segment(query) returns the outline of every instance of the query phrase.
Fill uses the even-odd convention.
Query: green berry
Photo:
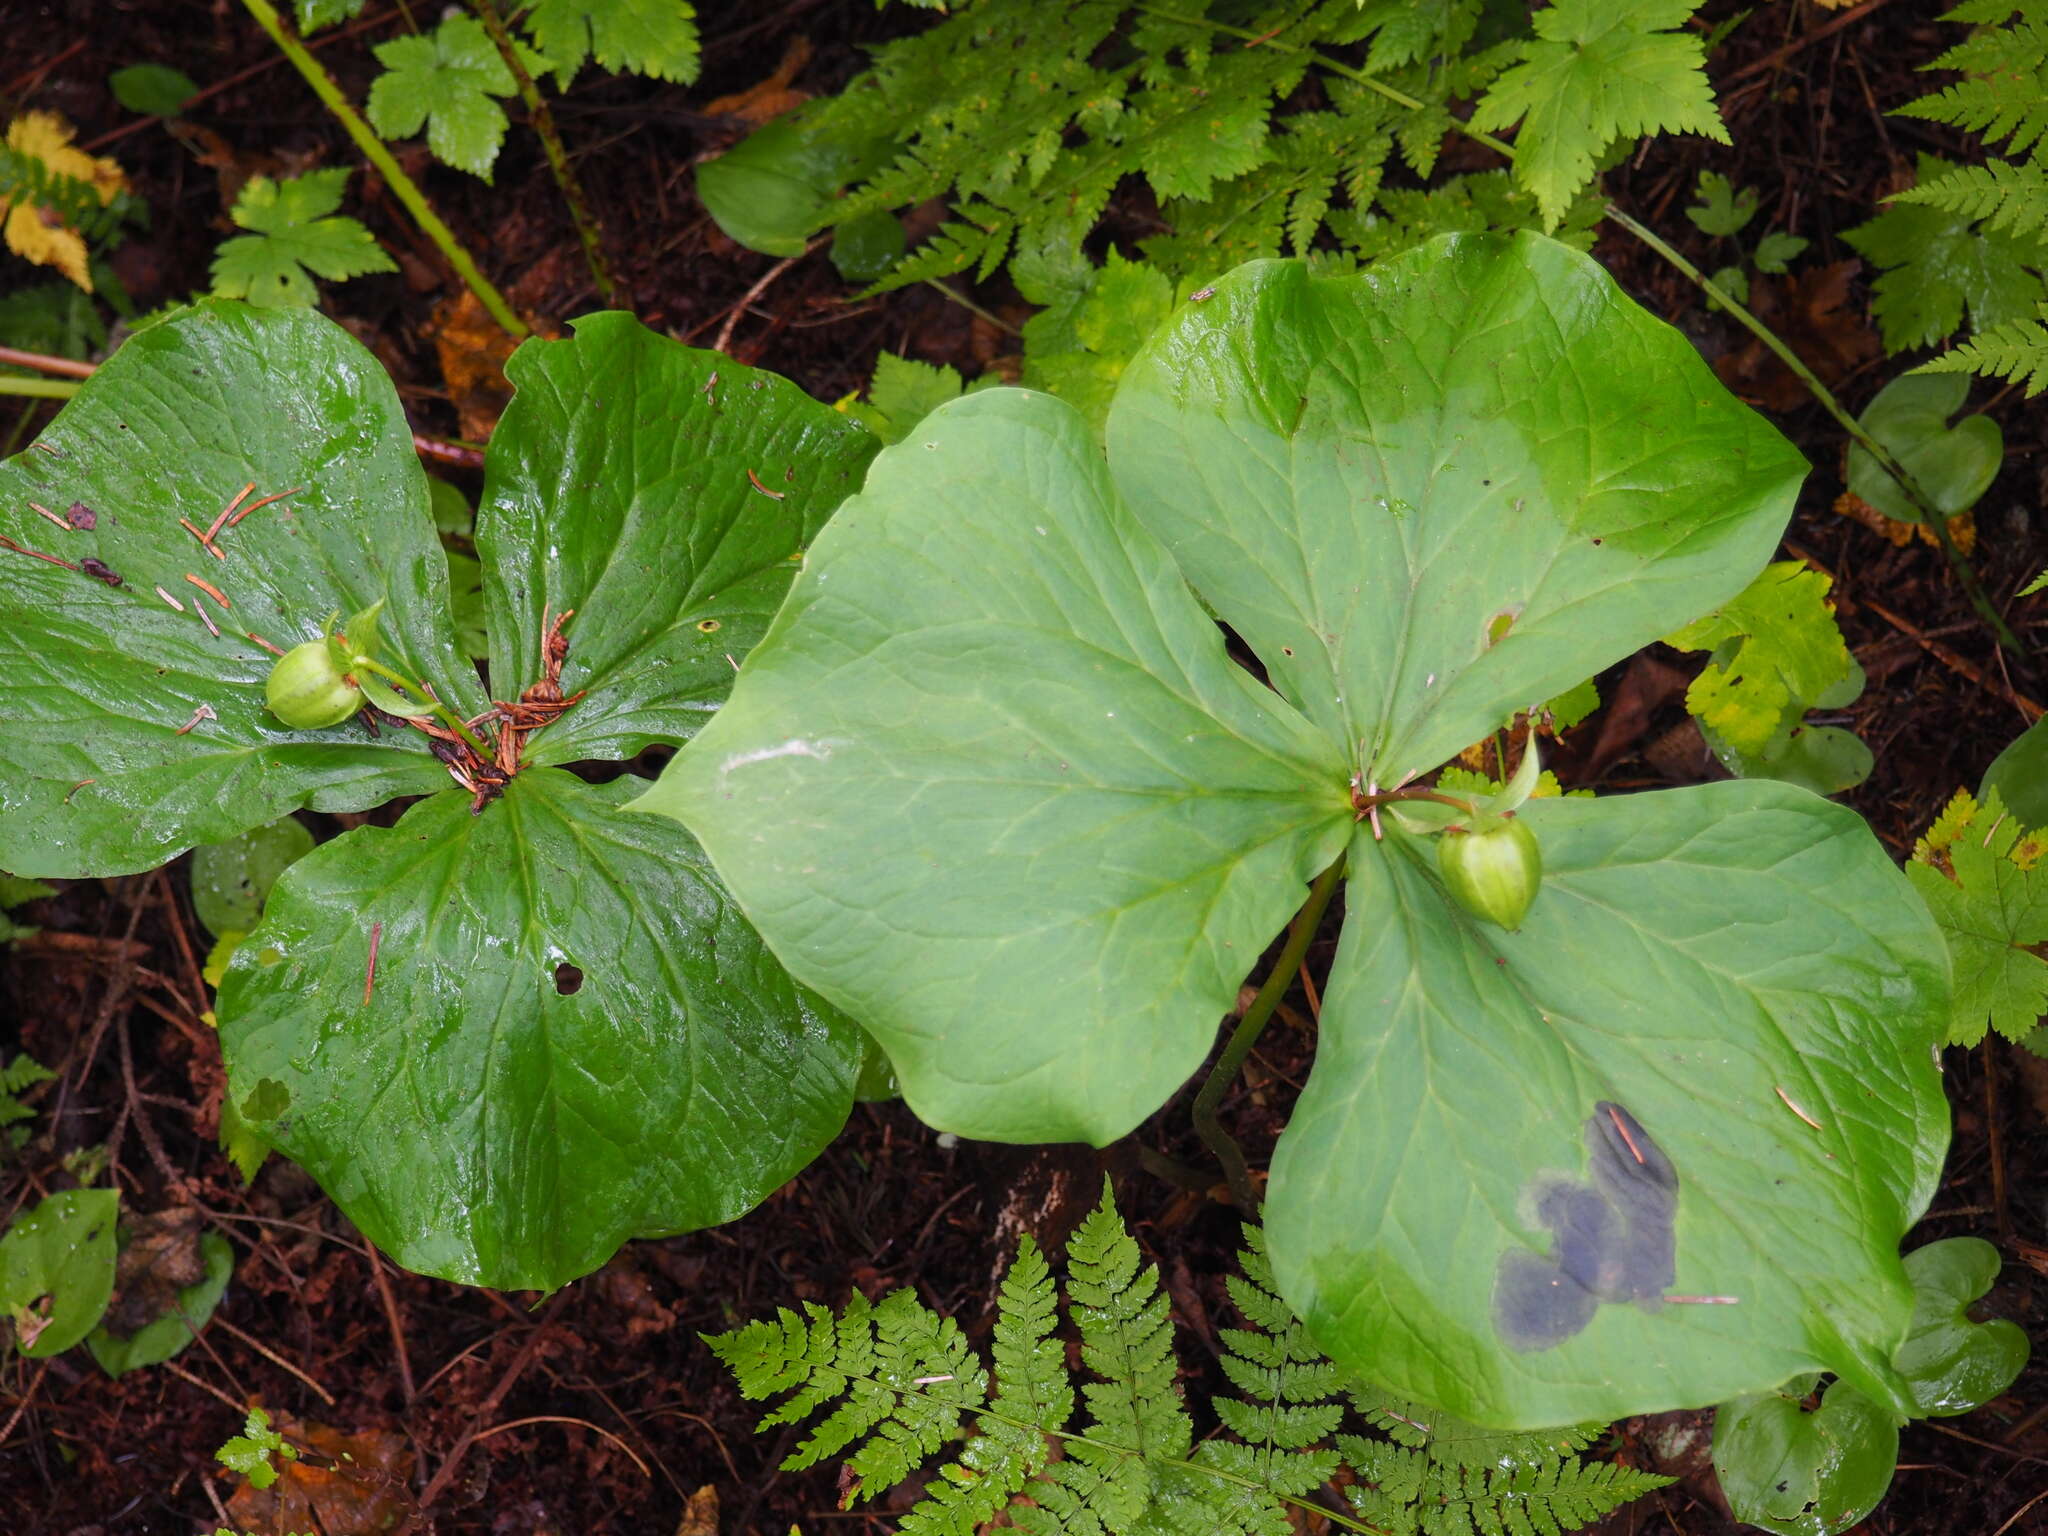
[[[289,651],[275,663],[266,684],[266,702],[271,712],[285,725],[294,729],[318,729],[338,725],[363,708],[363,692],[343,669],[329,641],[323,638],[307,641]]]
[[[1439,866],[1447,887],[1458,904],[1471,915],[1511,931],[1518,930],[1539,889],[1542,873],[1541,851],[1534,833],[1519,819],[1500,817],[1478,831],[1447,830],[1438,836]]]

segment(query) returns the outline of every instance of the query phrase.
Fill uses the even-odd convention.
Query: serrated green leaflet
[[[411,810],[394,828],[349,832],[303,859],[274,890],[263,924],[238,951],[221,993],[222,1031],[237,1100],[268,1080],[283,1087],[250,1123],[315,1175],[372,1240],[416,1270],[503,1287],[551,1289],[599,1265],[624,1239],[696,1228],[736,1217],[809,1161],[845,1120],[862,1051],[857,1030],[796,991],[718,887],[690,839],[672,821],[616,812],[617,789],[592,787],[557,770],[532,769],[479,817],[462,794],[444,793]],[[370,986],[369,941],[378,924],[378,963]]]
[[[264,176],[251,177],[238,196],[231,214],[237,225],[254,233],[227,240],[220,245],[211,271],[218,296],[245,299],[260,306],[311,305],[320,297],[312,279],[343,280],[368,273],[397,271],[397,266],[358,220],[335,216],[350,171],[338,167],[276,182]]]
[[[1275,1275],[1317,1339],[1350,1369],[1481,1423],[1522,1428],[1712,1400],[1825,1365],[1897,1404],[1906,1391],[1889,1364],[1912,1307],[1895,1244],[1930,1192],[1947,1130],[1930,1048],[1946,999],[1941,938],[1857,817],[1792,788],[1759,782],[1614,801],[1530,801],[1548,875],[1520,935],[1477,929],[1452,907],[1420,842],[1355,817],[1351,796],[1432,771],[1470,742],[1742,590],[1776,544],[1804,467],[1796,453],[1716,383],[1684,339],[1628,302],[1590,260],[1528,236],[1442,240],[1353,278],[1313,280],[1300,263],[1254,263],[1181,312],[1132,362],[1110,413],[1106,471],[1078,412],[1045,396],[995,389],[945,405],[884,454],[820,539],[728,704],[640,803],[683,818],[792,972],[847,1008],[887,1049],[911,1105],[937,1126],[995,1139],[1111,1138],[1155,1110],[1213,1043],[1215,1022],[1313,874],[1349,848],[1349,918],[1323,1011],[1321,1057],[1268,1187]],[[1252,648],[1277,694],[1236,666],[1184,581]]]
[[[408,425],[370,356],[325,318],[216,302],[144,330],[86,385],[37,448],[0,469],[8,537],[65,565],[1,548],[0,661],[18,681],[0,705],[0,844],[7,868],[59,874],[145,868],[196,842],[225,841],[297,807],[367,809],[400,794],[429,795],[394,828],[362,827],[293,863],[233,961],[219,1001],[233,1144],[246,1157],[251,1131],[297,1157],[398,1263],[467,1281],[551,1289],[599,1265],[627,1236],[683,1230],[738,1215],[799,1169],[844,1122],[863,1050],[858,1030],[797,989],[737,914],[689,837],[669,822],[615,811],[629,784],[597,789],[549,765],[683,739],[716,703],[795,572],[795,558],[876,446],[864,430],[783,382],[653,335],[622,315],[592,318],[573,339],[533,344],[508,366],[519,391],[487,454],[480,597],[496,642],[489,694],[456,643],[444,560]],[[342,624],[356,651],[426,681],[488,740],[488,766],[400,721],[287,732],[264,707],[271,657],[239,632],[248,627],[282,647]],[[276,499],[216,534],[219,561],[198,540],[242,483]],[[116,587],[80,568],[89,554],[123,579]]]
[[[375,46],[375,55],[386,68],[372,85],[364,110],[372,125],[385,137],[406,138],[425,129],[429,148],[438,160],[488,180],[509,123],[497,99],[514,95],[517,82],[481,23],[467,16],[452,15],[431,33],[399,37]],[[529,52],[523,60],[531,74],[541,72],[546,61]]]
[[[494,678],[536,679],[545,626],[565,611],[575,611],[561,691],[585,699],[530,744],[537,763],[629,757],[649,743],[688,738],[730,690],[736,661],[756,643],[795,575],[794,560],[858,479],[878,443],[863,427],[825,408],[780,377],[672,343],[622,314],[580,320],[574,341],[527,343],[507,366],[517,392],[493,437],[475,536],[484,567],[502,574],[485,591]]]
[[[394,389],[369,354],[330,321],[304,310],[259,311],[211,300],[136,334],[99,371],[32,448],[0,466],[0,536],[78,567],[96,559],[121,585],[0,547],[0,773],[0,866],[29,874],[78,876],[147,870],[195,843],[221,841],[296,809],[358,810],[448,782],[416,732],[370,735],[353,723],[318,732],[290,732],[266,712],[263,685],[274,661],[250,633],[283,650],[317,635],[323,617],[384,599],[384,656],[393,665],[430,680],[466,715],[484,708],[483,692],[453,642],[443,564],[426,513],[426,489]],[[216,561],[178,521],[205,530],[245,483],[253,499],[293,491],[218,533]],[[35,505],[76,526],[66,532],[34,511]],[[233,606],[218,605],[191,576],[217,589]]]
[[[524,20],[537,49],[554,64],[558,87],[566,90],[581,65],[593,56],[603,69],[615,72],[631,71],[658,78],[686,83],[696,78],[700,50],[693,6],[676,0],[537,0]]]

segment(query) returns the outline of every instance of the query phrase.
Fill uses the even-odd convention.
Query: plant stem
[[[350,658],[350,667],[370,672],[396,687],[417,696],[444,725],[460,737],[482,761],[492,762],[493,756],[454,713],[432,696],[422,683],[411,680],[364,655],[356,655]]]
[[[491,283],[377,135],[357,113],[322,66],[295,36],[268,0],[242,0],[245,7],[336,118],[464,282],[500,326],[513,337],[524,339],[531,331]]]
[[[33,369],[41,373],[81,379],[91,376],[97,365],[91,362],[27,351],[11,347],[0,347],[0,363]]]
[[[580,238],[591,277],[604,305],[613,305],[616,290],[602,247],[601,232],[590,212],[570,163],[548,104],[539,91],[497,9],[495,0],[471,0],[471,6],[512,74]]]
[[[1236,1205],[1247,1220],[1256,1220],[1259,1204],[1241,1148],[1216,1118],[1220,1101],[1290,987],[1337,888],[1346,862],[1342,854],[1314,880],[1306,901],[1296,914],[1281,952],[1251,1004],[1246,1009],[1198,1093],[1191,1113],[1196,1130],[1222,1165]]]
[[[1022,336],[1020,330],[967,296],[962,294],[937,278],[925,278],[924,282],[943,296],[1003,332],[1013,337]]]
[[[1967,558],[1956,548],[1944,517],[1896,458],[1852,417],[1790,347],[1744,305],[1720,288],[1645,225],[1609,201],[1603,212],[1722,306],[1779,358],[1844,430],[1865,449],[1919,511],[1971,603],[2001,645],[2018,653],[2023,647],[1988,597]],[[1263,37],[1245,29],[1140,4],[1139,11],[1183,24],[1204,26],[1226,34],[1307,55],[1320,67],[1360,85],[1411,111],[1423,110],[1426,104],[1361,70],[1312,49]],[[1513,163],[1516,149],[1505,141],[1452,118],[1453,128]]]
[[[76,380],[31,378],[0,376],[0,395],[54,399],[67,399],[77,394],[81,386]]]

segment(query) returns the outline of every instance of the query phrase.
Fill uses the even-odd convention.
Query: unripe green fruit
[[[343,670],[328,639],[309,640],[287,652],[273,667],[266,684],[266,702],[271,712],[285,725],[294,729],[318,729],[338,725],[363,708],[363,692]]]
[[[1483,830],[1465,831],[1448,830],[1438,836],[1439,867],[1451,895],[1469,914],[1513,932],[1518,930],[1540,886],[1542,871],[1541,851],[1534,833],[1520,819],[1502,818]]]

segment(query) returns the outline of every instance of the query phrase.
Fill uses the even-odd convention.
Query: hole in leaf
[[[572,995],[579,991],[583,983],[583,972],[576,966],[564,961],[556,966],[554,972],[554,984],[559,995]]]

